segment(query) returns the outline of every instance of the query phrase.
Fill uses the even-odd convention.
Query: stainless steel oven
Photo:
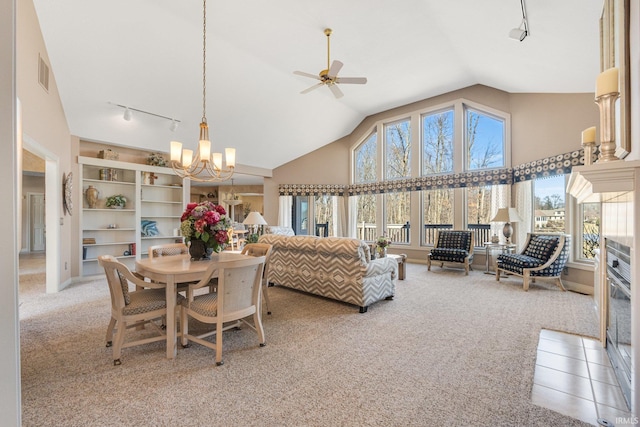
[[[631,376],[631,280],[630,248],[607,238],[606,243],[606,252],[608,299],[607,340],[606,348],[621,388],[630,408]]]

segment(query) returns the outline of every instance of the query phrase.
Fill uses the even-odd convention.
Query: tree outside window
[[[377,169],[376,165],[377,161],[377,133],[373,132],[355,151],[355,183],[373,182],[377,181]]]
[[[454,115],[453,108],[445,111],[430,114],[422,116],[423,138],[422,144],[423,152],[423,165],[422,176],[446,173],[453,171],[453,119]]]
[[[423,244],[432,245],[435,243],[435,234],[438,229],[452,229],[454,224],[453,211],[454,202],[453,195],[453,189],[437,189],[435,190],[428,190],[422,191],[423,209],[423,215],[424,233]]]
[[[495,118],[470,108],[466,108],[466,135],[465,135],[467,150],[467,170],[472,170],[504,167],[504,120]]]
[[[410,243],[410,193],[408,192],[396,192],[392,193],[385,193],[384,197],[385,213],[385,220],[386,226],[385,235],[390,238],[393,243]]]
[[[582,233],[580,237],[582,241],[580,246],[582,249],[579,254],[579,258],[589,260],[595,259],[595,250],[599,248],[600,242],[600,221],[601,207],[600,203],[585,203],[580,205],[581,220],[582,226]]]
[[[384,125],[385,147],[385,175],[387,179],[394,179],[410,177],[411,175],[410,165],[411,143],[410,122],[408,119]]]
[[[314,213],[315,225],[322,225],[326,226],[327,230],[327,236],[330,237],[334,235],[333,200],[333,196],[329,195],[316,195],[314,198]]]

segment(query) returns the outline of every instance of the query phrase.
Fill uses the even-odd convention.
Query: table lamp
[[[247,216],[243,222],[243,224],[248,225],[252,227],[251,231],[256,233],[257,235],[257,230],[258,226],[265,225],[267,225],[267,223],[260,213],[256,211],[251,211]],[[255,227],[255,229],[252,228]]]
[[[490,222],[505,222],[503,229],[503,234],[506,240],[506,244],[511,244],[511,238],[513,231],[512,222],[522,221],[522,219],[515,208],[499,208],[495,216]]]

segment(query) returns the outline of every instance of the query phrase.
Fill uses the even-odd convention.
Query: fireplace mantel
[[[635,191],[637,185],[636,178],[637,171],[640,170],[640,161],[636,160],[634,161],[619,161],[599,163],[586,166],[578,166],[573,168],[569,181],[567,191],[577,199],[578,203],[601,202],[614,199],[628,192]]]

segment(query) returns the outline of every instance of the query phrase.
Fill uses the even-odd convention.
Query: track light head
[[[527,31],[521,28],[513,28],[509,33],[509,38],[520,41],[521,42],[526,38],[528,34]]]
[[[520,0],[522,16],[522,19],[519,27],[510,30],[509,34],[509,38],[522,42],[529,34],[529,29],[526,11],[525,6],[525,0]]]
[[[129,121],[130,121],[132,117],[132,113],[130,109],[127,107],[126,106],[125,111],[123,117],[124,120]]]
[[[173,118],[170,125],[170,129],[173,133],[174,132],[177,130],[178,126],[178,122],[174,119]]]

